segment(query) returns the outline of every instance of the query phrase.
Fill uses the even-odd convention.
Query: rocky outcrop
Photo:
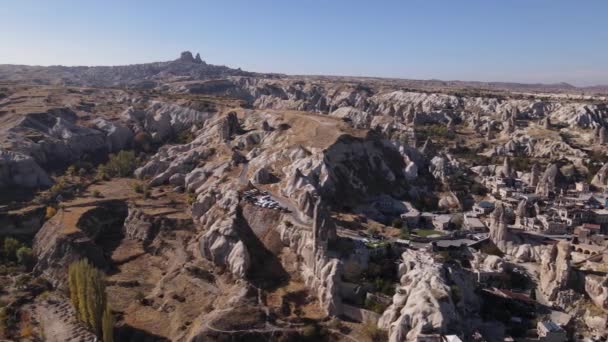
[[[567,291],[570,287],[570,279],[572,270],[571,263],[571,257],[572,247],[568,241],[560,241],[549,249],[546,249],[542,255],[539,273],[539,289],[547,301],[554,302],[558,305],[563,306],[559,299],[564,296],[559,292]]]
[[[608,188],[608,163],[605,163],[598,171],[593,178],[591,183],[595,186],[601,188]]]
[[[515,174],[515,172],[513,169],[511,165],[510,160],[507,156],[506,158],[505,156],[502,168],[499,175],[505,178],[514,178]]]
[[[502,258],[494,255],[490,255],[479,252],[475,252],[477,253],[473,253],[473,258],[471,262],[471,268],[479,272],[504,272],[506,264]]]
[[[369,127],[373,116],[366,112],[356,108],[352,107],[341,107],[330,113],[329,115],[339,118],[351,123],[353,127],[358,128],[365,128]]]
[[[504,204],[499,201],[495,203],[495,208],[491,215],[489,230],[490,230],[489,236],[492,241],[499,247],[505,244],[507,240],[508,234],[508,225],[509,221]]]
[[[13,186],[29,188],[43,188],[52,185],[52,181],[45,171],[40,167],[32,157],[20,153],[8,151],[0,150],[0,188]]]
[[[530,174],[529,183],[531,186],[536,187],[541,177],[541,173],[540,166],[536,163],[532,166]]]
[[[602,126],[602,127],[598,129],[597,136],[597,142],[602,145],[604,145],[608,143],[608,129],[605,127],[607,126]]]
[[[164,231],[187,230],[192,229],[192,221],[188,219],[178,219],[162,213],[156,214],[146,213],[146,211],[134,205],[130,205],[128,209],[128,214],[123,225],[123,233],[126,238],[142,241],[146,247],[159,233]]]
[[[262,167],[254,173],[253,178],[253,182],[257,184],[268,184],[275,183],[279,180],[278,179],[267,167]]]
[[[203,124],[211,117],[213,113],[207,112],[203,112],[190,108],[170,103],[156,101],[152,101],[145,110],[142,115],[128,115],[129,119],[135,122],[141,131],[149,133],[153,140],[157,142],[163,142],[172,137],[185,130],[190,129],[194,126]]]
[[[449,268],[434,260],[432,256],[424,251],[407,250],[402,256],[402,262],[399,266],[400,283],[393,298],[393,302],[383,314],[378,323],[379,327],[388,331],[390,342],[404,341],[417,341],[418,336],[425,334],[453,334],[462,333],[466,328],[465,320],[474,319],[479,309],[479,302],[472,290],[474,287],[470,279],[459,270]],[[453,291],[459,291],[457,298]],[[455,284],[450,287],[450,283]]]
[[[44,223],[46,214],[45,206],[39,205],[41,206],[34,206],[6,212],[0,210],[0,236],[9,236],[32,237],[40,230]]]
[[[234,190],[224,194],[221,201],[216,209],[224,211],[223,217],[218,217],[205,232],[201,238],[199,244],[200,251],[202,256],[212,261],[217,265],[228,269],[236,278],[245,278],[249,270],[251,264],[250,253],[246,247],[239,232],[238,195]]]
[[[37,275],[43,276],[51,282],[55,287],[66,288],[67,270],[70,264],[84,258],[100,269],[106,270],[109,265],[102,246],[96,243],[104,234],[120,234],[123,222],[127,214],[126,203],[119,201],[107,201],[91,207],[77,207],[66,210],[61,210],[48,221],[43,226],[36,235],[33,242],[33,251],[36,257],[37,261],[33,272]]]
[[[237,116],[235,112],[230,112],[226,117],[221,120],[219,130],[219,138],[223,141],[227,141],[229,140],[240,131],[240,124]]]
[[[540,178],[536,187],[536,194],[544,197],[548,197],[556,191],[561,174],[559,168],[556,164],[550,164]]]
[[[106,133],[106,147],[109,152],[113,152],[118,151],[129,148],[132,144],[134,136],[134,133],[126,126],[113,122],[106,120],[103,118],[96,118],[93,122],[96,128]]]
[[[311,288],[316,295],[324,312],[332,316],[339,316],[342,312],[342,302],[340,294],[340,288],[342,272],[342,263],[339,258],[330,257],[328,249],[329,242],[336,238],[336,227],[324,205],[318,200],[315,205],[312,232],[295,225],[282,223],[277,228],[282,242],[297,254],[302,260],[300,267],[302,276],[307,286]]]
[[[300,198],[301,194],[307,191],[321,195],[330,203],[355,202],[381,193],[404,194],[407,186],[407,181],[405,177],[405,162],[399,151],[390,142],[374,137],[359,138],[343,135],[326,149],[302,158],[294,158],[293,163],[283,169],[283,173],[287,175],[287,185],[282,189],[284,194],[292,198]]]
[[[585,278],[585,291],[593,303],[599,308],[603,310],[608,313],[608,276],[603,277],[596,275],[587,275]]]

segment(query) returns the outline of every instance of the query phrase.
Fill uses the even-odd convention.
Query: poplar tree
[[[76,312],[79,319],[92,331],[105,342],[113,342],[113,320],[110,308],[107,302],[107,296],[105,290],[105,274],[89,263],[85,258],[81,260],[73,263],[69,266],[68,277],[68,282],[71,302]]]

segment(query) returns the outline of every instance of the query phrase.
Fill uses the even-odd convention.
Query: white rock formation
[[[393,302],[383,314],[378,323],[379,328],[387,330],[390,342],[407,341],[417,341],[418,336],[422,334],[444,334],[461,332],[464,328],[463,320],[474,318],[479,307],[479,302],[472,290],[474,286],[467,277],[463,276],[458,270],[452,270],[435,261],[431,255],[424,251],[407,250],[402,256],[403,261],[399,267],[400,283],[393,298]],[[455,303],[453,291],[458,288],[458,303]],[[448,285],[451,281],[455,285],[451,287]]]
[[[605,163],[598,171],[593,178],[591,183],[595,186],[599,188],[608,188],[608,163]]]
[[[546,249],[542,255],[541,266],[539,271],[540,275],[538,287],[540,291],[548,301],[553,302],[557,300],[561,291],[565,291],[569,289],[569,282],[572,270],[571,265],[571,255],[572,247],[568,241],[560,241],[549,249]]]
[[[608,314],[608,276],[603,277],[596,275],[587,275],[585,278],[585,291],[594,304],[599,308],[603,310]]]

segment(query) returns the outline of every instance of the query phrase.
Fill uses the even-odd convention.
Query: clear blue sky
[[[216,0],[212,1],[46,0],[0,0],[0,63],[51,65],[118,65],[174,59],[183,49],[198,52],[209,63],[227,65],[253,71],[307,74],[358,75],[425,79],[542,82],[569,82],[579,85],[608,84],[608,0],[397,0],[393,1],[323,0]]]

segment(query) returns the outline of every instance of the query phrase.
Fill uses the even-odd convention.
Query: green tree
[[[131,177],[137,166],[137,159],[134,151],[120,151],[119,153],[110,155],[110,160],[106,163],[106,167],[108,174],[112,177]]]
[[[68,273],[68,283],[71,301],[77,313],[78,318],[88,326],[98,337],[102,338],[104,342],[112,341],[113,329],[113,320],[111,312],[107,302],[107,296],[105,290],[105,274],[93,266],[85,259],[83,259],[70,265]]]
[[[106,305],[103,315],[102,322],[102,338],[104,342],[113,342],[113,331],[114,319],[109,308],[110,307]]]
[[[18,249],[22,246],[20,242],[17,240],[11,237],[7,237],[4,241],[3,247],[3,251],[6,258],[10,260],[16,260],[16,253]]]
[[[33,264],[33,260],[34,260],[32,249],[28,247],[24,246],[22,246],[17,250],[15,254],[16,254],[17,261],[28,268]]]

